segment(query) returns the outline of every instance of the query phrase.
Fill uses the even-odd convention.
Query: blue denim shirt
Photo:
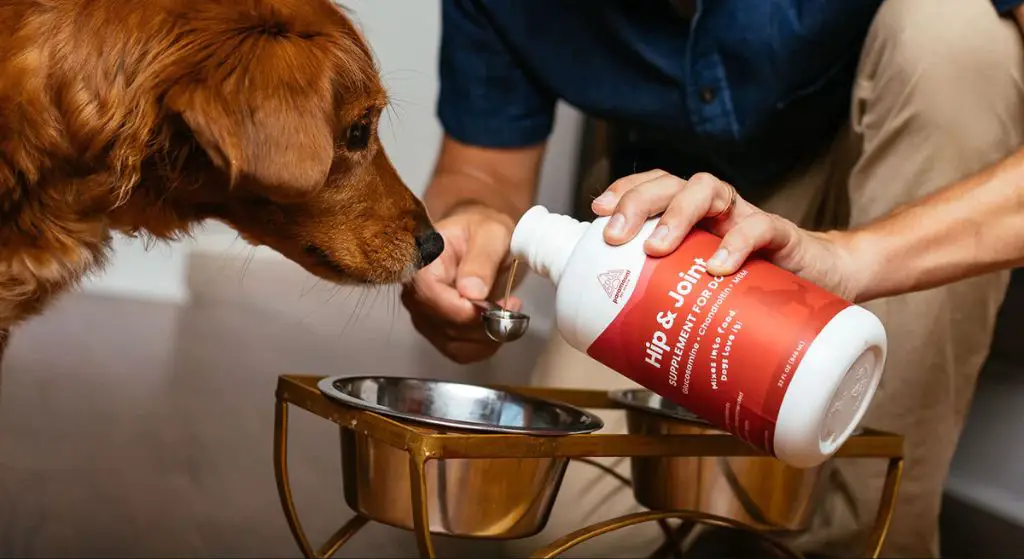
[[[442,0],[442,30],[438,115],[447,133],[461,142],[487,147],[518,147],[542,142],[551,133],[555,102],[560,98],[589,114],[619,124],[629,138],[614,160],[618,175],[645,168],[660,167],[684,176],[703,170],[719,174],[746,193],[772,183],[826,148],[848,114],[853,80],[864,38],[881,0],[697,0],[692,16],[679,13],[669,0]],[[1003,11],[1021,0],[994,0]]]

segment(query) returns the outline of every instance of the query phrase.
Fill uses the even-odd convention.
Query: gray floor
[[[75,295],[15,333],[6,361],[0,404],[0,557],[292,557],[298,555],[279,508],[271,465],[272,399],[276,376],[286,372],[330,374],[368,371],[507,382],[528,368],[541,346],[532,338],[507,349],[492,363],[470,368],[454,368],[412,334],[391,292],[334,295],[289,266],[253,264],[242,280],[235,262],[198,261],[191,280],[199,296],[189,306],[181,307]],[[291,469],[299,509],[314,540],[322,540],[350,515],[341,498],[337,433],[327,422],[294,412]],[[415,553],[408,533],[375,525],[361,533],[340,556],[407,557]],[[987,536],[977,530],[1001,528],[963,507],[950,507],[944,521],[951,544],[978,551],[978,540],[996,541],[1017,528]],[[442,553],[486,556],[486,548],[446,541]]]

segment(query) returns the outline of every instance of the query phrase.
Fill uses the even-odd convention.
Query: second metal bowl
[[[767,532],[799,532],[807,527],[822,477],[822,467],[798,470],[772,457],[755,457],[631,458],[631,466],[635,497],[640,504],[653,510],[694,510],[730,518]],[[627,408],[628,433],[646,435],[719,434],[723,432],[680,406],[648,390],[632,389],[610,392],[610,398]]]

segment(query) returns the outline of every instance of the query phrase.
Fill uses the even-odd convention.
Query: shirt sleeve
[[[537,81],[520,62],[493,26],[479,0],[442,0],[442,31],[439,58],[439,93],[437,114],[446,132],[458,141],[475,146],[501,148],[522,147],[538,143],[549,137],[553,124],[556,98]]]
[[[1011,10],[1024,3],[1024,0],[992,0],[993,3],[998,13],[1005,14],[1011,11]]]

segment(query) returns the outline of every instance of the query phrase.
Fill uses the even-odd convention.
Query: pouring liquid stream
[[[504,298],[502,301],[501,307],[503,311],[507,311],[508,307],[511,290],[513,285],[517,268],[519,262],[518,259],[514,259],[512,263],[511,269],[509,274],[505,291]]]

